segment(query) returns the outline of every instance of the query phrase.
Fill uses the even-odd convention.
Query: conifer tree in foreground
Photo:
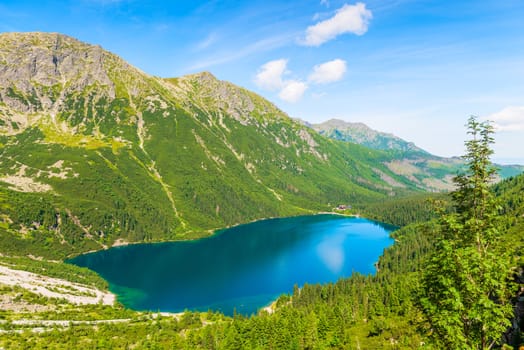
[[[431,327],[431,334],[438,346],[453,349],[490,349],[497,343],[508,326],[512,308],[508,301],[511,271],[510,257],[502,245],[503,226],[500,220],[499,209],[490,187],[495,170],[490,161],[493,152],[490,147],[493,142],[493,126],[488,122],[480,122],[474,117],[469,118],[467,125],[471,139],[465,142],[467,151],[463,157],[467,163],[466,173],[455,177],[456,190],[452,194],[454,213],[450,214],[441,213],[440,228],[434,252],[425,269],[423,280],[423,293],[421,304],[425,315]]]

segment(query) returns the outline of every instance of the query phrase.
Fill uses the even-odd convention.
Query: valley
[[[422,290],[424,271],[447,219],[470,212],[457,204],[457,174],[472,171],[467,159],[437,157],[393,135],[374,131],[364,125],[333,120],[313,126],[292,118],[263,97],[205,72],[174,78],[151,76],[109,52],[60,33],[0,33],[0,322],[0,348],[37,348],[135,348],[234,349],[246,348],[417,348],[430,341],[432,333],[417,296]],[[130,309],[116,301],[110,282],[91,270],[64,261],[105,255],[115,249],[131,251],[143,244],[159,243],[154,248],[215,242],[223,228],[265,224],[264,218],[293,222],[322,216],[321,212],[363,217],[401,227],[390,234],[394,245],[381,245],[363,268],[347,265],[341,274],[315,280],[301,279],[282,289],[266,291],[267,301],[275,300],[268,309],[259,310],[259,303],[244,313],[231,304],[224,315],[222,307],[205,309],[206,302],[185,313],[186,303],[169,309],[181,313],[164,313],[156,303]],[[501,166],[483,193],[494,193],[501,230],[499,248],[510,256],[511,274],[517,282],[523,271],[523,166]],[[228,258],[257,253],[264,242],[268,261],[282,236],[266,241],[248,230],[240,234],[253,239],[239,241],[227,252]],[[177,251],[179,272],[191,275],[197,263]],[[116,277],[130,273],[107,256],[107,266]],[[215,246],[191,251],[192,256],[218,254]],[[120,288],[132,300],[140,300],[142,291]],[[232,259],[226,272],[250,264]],[[522,297],[514,287],[508,295],[508,305]],[[171,262],[157,261],[156,271],[170,270]],[[312,257],[297,258],[307,274]],[[126,262],[143,266],[156,255]],[[516,336],[503,342],[518,344],[522,331],[512,329]],[[218,267],[229,259],[212,259],[208,263]],[[340,251],[328,251],[328,258],[340,258]],[[262,285],[270,287],[274,270]],[[357,248],[364,253],[371,244],[367,243]],[[277,228],[265,228],[269,233],[280,233]],[[295,226],[296,237],[305,226]],[[337,220],[364,220],[340,216]],[[203,285],[198,290],[217,290]],[[320,255],[317,245],[312,256]]]

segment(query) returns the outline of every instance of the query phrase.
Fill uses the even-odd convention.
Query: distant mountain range
[[[356,143],[374,149],[388,151],[393,155],[392,159],[385,163],[389,169],[398,175],[407,177],[415,183],[430,190],[451,190],[453,185],[452,176],[462,169],[464,165],[462,159],[458,157],[448,158],[436,156],[418,147],[414,143],[406,141],[394,135],[374,130],[362,123],[351,123],[336,119],[332,119],[319,124],[306,124],[324,136],[341,141]],[[499,178],[505,178],[517,175],[524,171],[524,166],[518,165],[497,165]]]
[[[392,134],[377,131],[372,129],[363,123],[353,123],[347,122],[337,119],[331,119],[319,124],[311,124],[311,127],[322,135],[331,138],[343,141],[356,143],[373,149],[398,151],[404,153],[429,155],[429,153],[416,146],[414,143],[406,141]]]
[[[347,143],[326,137],[289,117],[267,100],[245,89],[217,79],[208,72],[176,78],[164,79],[148,75],[98,46],[89,45],[60,34],[36,33],[0,33],[0,233],[8,238],[3,243],[26,253],[43,251],[60,257],[129,241],[141,241],[187,239],[208,235],[215,229],[266,217],[295,215],[329,210],[339,204],[363,204],[398,195],[449,188],[449,178],[462,163],[458,160],[443,160],[395,137],[370,131],[362,125]]]

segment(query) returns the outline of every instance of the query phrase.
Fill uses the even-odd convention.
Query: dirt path
[[[100,324],[108,324],[123,323],[130,322],[132,319],[112,319],[104,320],[82,321],[56,320],[40,320],[23,319],[19,320],[13,320],[9,322],[4,320],[0,320],[0,326],[8,324],[12,327],[22,327],[24,328],[10,329],[0,329],[0,334],[5,333],[22,333],[25,331],[29,330],[35,333],[40,333],[53,330],[59,327],[63,328],[68,327],[75,325],[90,325],[94,326]]]

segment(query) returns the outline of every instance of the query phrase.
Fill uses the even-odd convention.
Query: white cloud
[[[277,60],[270,61],[261,66],[256,76],[254,81],[256,85],[263,89],[271,91],[278,91],[279,98],[287,102],[293,103],[299,101],[308,87],[306,83],[299,80],[285,79],[282,77],[288,73],[287,68],[288,59],[279,59]]]
[[[283,88],[279,93],[279,97],[283,100],[287,102],[294,103],[300,100],[307,88],[307,84],[303,82],[294,80],[290,80],[285,82],[285,86]]]
[[[484,118],[484,119],[493,121],[495,127],[497,131],[524,131],[524,106],[508,106],[500,111],[492,114]]]
[[[371,11],[367,9],[364,3],[359,2],[358,4],[352,5],[345,4],[344,6],[337,10],[335,16],[326,20],[319,22],[312,26],[309,26],[306,30],[306,36],[302,43],[303,45],[310,46],[319,46],[324,43],[335,38],[339,35],[346,33],[352,33],[358,35],[362,35],[367,31],[369,22],[372,17]]]
[[[324,6],[329,7],[330,3],[329,4],[329,0],[320,0],[320,4]]]
[[[288,59],[277,59],[263,64],[259,69],[255,77],[254,82],[259,88],[269,91],[278,91],[279,98],[287,102],[292,103],[298,102],[302,97],[309,86],[307,82],[297,79],[285,79],[285,75],[290,73],[287,69]],[[341,59],[335,59],[315,66],[312,73],[308,76],[308,82],[316,84],[325,84],[338,81],[343,77],[346,71],[346,62]]]
[[[324,84],[339,81],[344,75],[347,69],[346,66],[346,61],[339,59],[336,59],[317,65],[313,68],[313,72],[309,76],[308,80],[315,83],[320,84]]]
[[[261,66],[255,78],[255,84],[261,88],[272,91],[278,90],[282,89],[285,85],[282,76],[286,72],[286,68],[288,60],[286,59],[279,59],[277,60],[270,61]]]

